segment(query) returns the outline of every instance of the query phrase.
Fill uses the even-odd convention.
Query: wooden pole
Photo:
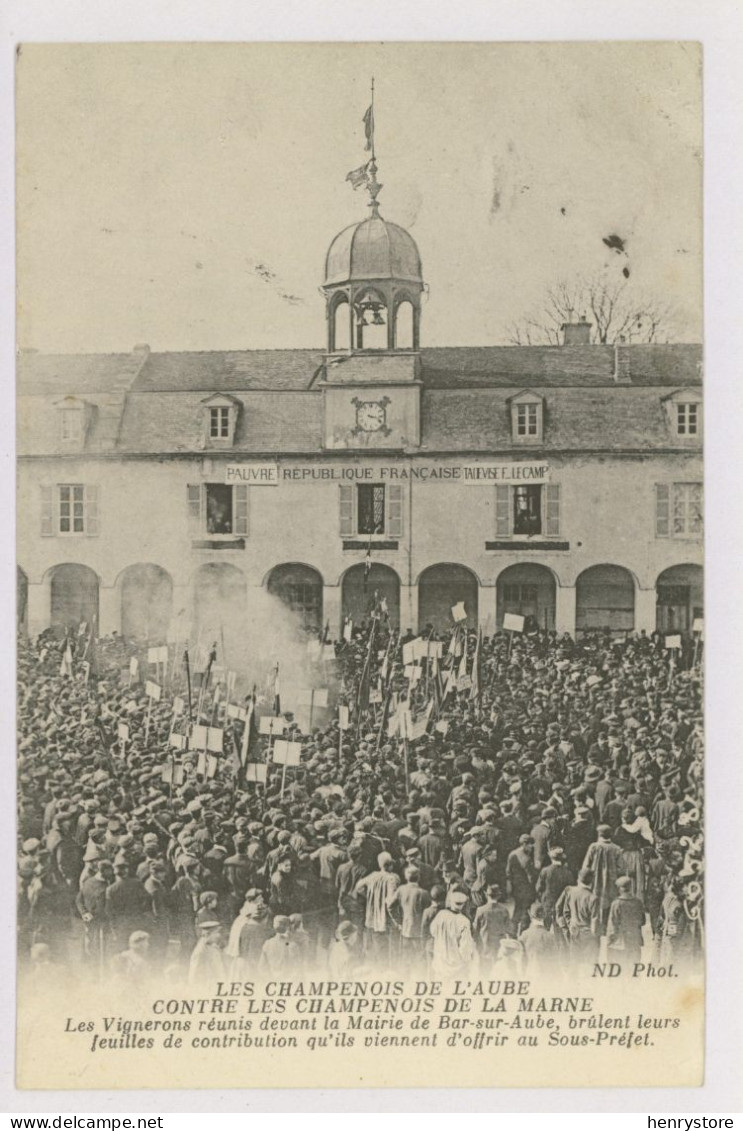
[[[145,744],[148,744],[150,726],[151,712],[152,702],[152,698],[148,696],[148,705],[146,717],[145,730]]]
[[[694,646],[692,668],[696,669],[698,660],[698,656],[700,640],[700,633],[694,633],[695,641]]]
[[[192,686],[191,682],[190,661],[187,647],[184,651],[184,660],[186,669],[188,702],[189,724],[192,720]]]
[[[410,792],[409,763],[409,753],[407,737],[403,737],[404,768],[406,791],[408,795]]]

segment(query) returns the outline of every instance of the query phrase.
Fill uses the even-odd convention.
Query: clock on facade
[[[353,398],[352,402],[356,409],[356,426],[353,433],[374,433],[379,432],[386,435],[391,432],[386,423],[386,407],[390,402],[389,397],[385,396],[378,400],[362,401],[358,398]]]

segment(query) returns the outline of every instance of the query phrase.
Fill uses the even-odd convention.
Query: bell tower
[[[420,253],[414,239],[405,229],[381,217],[378,196],[383,186],[379,183],[374,149],[372,104],[365,119],[372,158],[347,176],[355,188],[364,187],[369,197],[369,217],[345,228],[333,239],[326,256],[322,291],[326,300],[327,350],[323,385],[325,394],[325,446],[329,448],[410,448],[420,444],[420,339],[421,301],[424,290]],[[371,113],[371,137],[368,119]]]
[[[327,337],[328,353],[361,353],[369,351],[417,351],[420,347],[421,296],[424,289],[419,252],[414,240],[404,229],[383,219],[380,214],[378,195],[383,186],[377,181],[377,162],[373,156],[364,171],[369,199],[370,217],[344,229],[332,242],[326,257],[323,291],[326,299]],[[383,334],[378,333],[380,327],[386,328]]]

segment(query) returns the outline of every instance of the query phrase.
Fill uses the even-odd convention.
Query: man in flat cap
[[[510,914],[506,903],[502,901],[501,889],[497,883],[488,885],[486,902],[476,910],[472,929],[475,942],[479,951],[483,972],[488,972],[498,957],[501,941],[510,935],[512,927]]]
[[[619,876],[616,880],[617,898],[612,901],[609,911],[607,929],[607,956],[610,961],[622,964],[623,973],[632,973],[633,964],[640,962],[643,939],[642,934],[646,916],[644,905],[641,900],[632,894],[632,882],[629,876]]]
[[[514,903],[512,916],[513,932],[516,936],[529,924],[529,908],[536,898],[536,885],[537,873],[533,862],[534,844],[533,838],[527,834],[523,834],[519,839],[519,847],[508,855],[506,873]]]
[[[114,880],[106,889],[105,904],[106,916],[115,942],[120,946],[127,943],[131,934],[136,930],[144,930],[148,923],[150,905],[148,897],[141,883],[132,876],[128,864],[119,858],[114,864]]]
[[[188,977],[188,986],[213,986],[227,977],[227,967],[222,947],[222,924],[217,920],[206,920],[198,926],[198,940],[189,958]]]
[[[86,956],[93,961],[100,961],[107,925],[106,902],[106,892],[113,879],[113,873],[104,866],[108,861],[94,859],[90,861],[88,875],[81,883],[75,902],[77,910],[84,925],[84,948]]]
[[[398,923],[401,936],[401,954],[403,969],[415,972],[423,956],[422,917],[431,900],[429,893],[421,884],[419,867],[414,864],[408,864],[404,871],[405,880],[393,893],[388,905],[390,912]]]
[[[273,936],[266,940],[263,945],[260,958],[259,969],[262,975],[267,978],[276,977],[285,977],[295,973],[301,961],[301,949],[291,937],[291,923],[288,916],[278,915],[273,918]]]
[[[599,902],[599,911],[601,926],[601,933],[605,934],[611,904],[617,895],[616,880],[623,870],[624,861],[622,851],[612,839],[612,828],[606,824],[600,824],[597,829],[597,840],[589,846],[583,865],[584,869],[591,871],[593,875],[593,890]]]
[[[558,900],[555,909],[555,921],[565,934],[568,943],[570,963],[576,967],[581,967],[585,970],[598,959],[600,931],[600,910],[599,901],[593,890],[594,876],[588,869],[582,869],[576,884],[567,886]]]
[[[381,852],[377,858],[378,870],[362,878],[356,885],[355,894],[365,899],[365,931],[367,951],[372,958],[385,963],[389,959],[391,934],[397,928],[389,907],[400,882],[400,877],[395,873],[393,856],[386,852]]]
[[[471,972],[476,956],[476,952],[470,922],[463,910],[468,901],[468,893],[452,888],[447,897],[447,905],[431,920],[430,931],[433,940],[432,973],[436,978],[464,978]]]
[[[540,901],[543,913],[544,925],[549,930],[553,927],[556,905],[565,888],[574,883],[574,874],[565,861],[565,853],[563,847],[558,844],[549,849],[549,863],[543,868],[538,877],[536,887],[538,897]]]

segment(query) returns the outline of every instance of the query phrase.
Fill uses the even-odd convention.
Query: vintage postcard
[[[703,435],[701,46],[688,41],[524,44],[24,44],[17,55],[18,432],[18,944],[17,1086],[27,1089],[508,1086],[700,1086],[704,1077]]]

